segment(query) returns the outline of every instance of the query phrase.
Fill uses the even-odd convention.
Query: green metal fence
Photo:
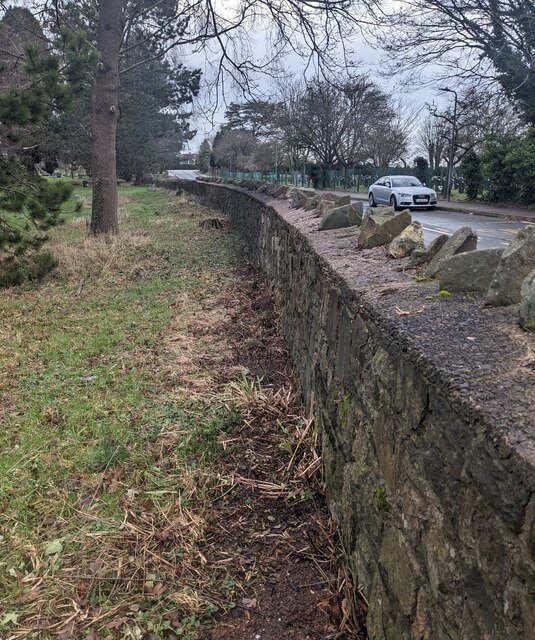
[[[225,169],[216,170],[218,176],[225,178],[278,182],[285,184],[292,184],[299,186],[333,189],[348,189],[358,191],[366,191],[369,186],[382,176],[389,175],[414,175],[414,169],[405,167],[394,167],[378,168],[366,167],[356,167],[345,170],[308,167],[304,170],[291,172],[286,170],[272,171],[229,171]],[[429,186],[439,191],[443,188],[446,181],[447,170],[441,168],[436,175],[426,177],[424,181]]]

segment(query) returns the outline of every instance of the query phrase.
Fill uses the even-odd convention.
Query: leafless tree
[[[356,165],[371,162],[376,166],[387,166],[400,159],[407,150],[408,133],[413,123],[414,117],[402,104],[394,103],[379,87],[366,76],[352,76],[338,83],[330,79],[324,80],[316,78],[309,83],[301,99],[301,112],[296,120],[300,124],[299,137],[325,169],[335,164],[344,168],[347,176],[348,170]]]
[[[223,166],[233,169],[245,170],[251,168],[254,163],[252,157],[257,146],[257,142],[253,134],[248,131],[242,131],[228,130],[222,133],[214,144],[213,151],[215,158],[217,164]]]
[[[327,183],[326,177],[328,169],[332,168],[337,160],[341,139],[344,134],[347,115],[344,109],[345,106],[341,89],[327,81],[316,78],[307,85],[299,102],[296,122],[300,123],[299,136],[304,147],[308,148],[311,153],[322,166],[324,173],[323,183]]]
[[[377,168],[388,167],[399,161],[406,165],[406,156],[410,148],[409,142],[413,138],[415,126],[420,116],[420,109],[415,107],[414,103],[402,96],[394,99],[383,94],[383,116],[379,117],[381,113],[381,107],[376,107],[378,117],[373,118],[371,122],[372,126],[366,138],[366,145],[368,160]]]
[[[442,78],[457,83],[466,79],[483,83],[495,78],[507,94],[518,103],[526,121],[535,124],[535,13],[533,0],[405,0],[377,15],[381,41],[388,43],[384,46],[390,57],[392,71],[410,71],[414,78],[416,70],[424,70],[438,63],[443,69]]]
[[[383,131],[394,116],[387,97],[367,76],[362,75],[350,79],[340,87],[338,98],[341,102],[342,126],[337,147],[337,159],[340,165],[346,170],[353,166],[366,162],[370,156],[372,139],[383,138]]]
[[[301,134],[302,130],[302,100],[305,90],[303,81],[297,80],[286,80],[276,86],[276,98],[278,106],[276,118],[276,129],[278,133],[278,141],[286,157],[291,171],[296,172],[300,170],[304,173],[304,167],[310,157],[310,148],[306,141]]]
[[[417,148],[421,151],[426,154],[429,164],[430,172],[436,173],[444,156],[446,143],[445,121],[430,114],[429,114],[420,127],[417,138]]]
[[[502,134],[515,131],[521,126],[518,118],[512,106],[504,94],[496,90],[484,89],[478,86],[471,85],[464,88],[459,94],[455,126],[455,136],[453,148],[453,165],[458,165],[469,151],[480,151],[484,143],[493,134]],[[454,118],[453,108],[450,104],[448,108],[441,110],[431,105],[431,115],[435,122],[435,132],[442,141],[442,145],[437,139],[437,150],[442,146],[442,156],[447,162],[452,149],[452,141]]]

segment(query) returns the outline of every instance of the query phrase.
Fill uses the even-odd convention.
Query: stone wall
[[[401,261],[388,261],[382,248],[356,252],[354,236],[347,230],[318,232],[318,220],[279,201],[226,186],[191,182],[186,188],[202,197],[206,204],[227,214],[252,256],[276,286],[283,306],[287,342],[306,397],[320,424],[329,505],[339,526],[350,561],[369,603],[369,633],[372,640],[430,639],[502,640],[535,638],[535,341],[515,326],[515,309],[481,310],[481,298],[459,294],[444,301],[435,296],[436,283],[421,283],[399,269]]]

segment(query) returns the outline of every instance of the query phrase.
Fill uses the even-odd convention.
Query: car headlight
[[[433,198],[437,198],[437,195],[435,191],[431,191],[431,197]]]
[[[400,192],[398,193],[399,197],[406,198],[410,198],[411,196],[411,194],[410,193],[406,193]]]

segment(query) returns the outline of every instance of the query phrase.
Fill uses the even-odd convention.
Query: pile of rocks
[[[427,249],[414,251],[409,266],[423,268],[424,275],[429,278],[439,278],[439,289],[451,292],[463,291],[484,293],[486,306],[507,306],[520,304],[519,313],[520,324],[527,330],[535,331],[535,226],[526,226],[515,237],[505,249],[488,249],[476,251],[477,245],[477,235],[468,227],[461,228],[450,237],[444,235],[436,238]]]
[[[362,202],[351,202],[350,196],[337,196],[331,193],[316,193],[312,190],[295,188],[290,193],[292,207],[314,212],[321,220],[319,229],[322,231],[356,226],[360,228],[357,240],[357,248],[364,249],[388,244],[388,252],[391,257],[398,258],[408,256],[416,249],[420,249],[424,247],[423,231],[420,224],[412,221],[410,211],[406,210],[397,215],[392,207],[384,207],[369,211],[365,214]]]

